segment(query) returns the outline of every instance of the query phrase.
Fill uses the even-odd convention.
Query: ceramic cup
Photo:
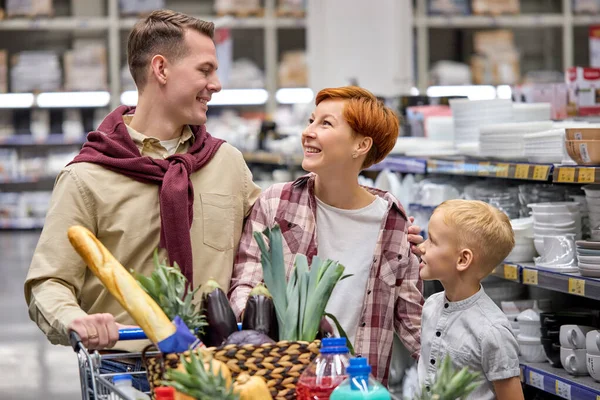
[[[561,362],[563,367],[569,374],[576,375],[588,375],[587,362],[587,356],[586,349],[572,349],[561,347],[560,353],[561,357]]]
[[[588,354],[596,355],[600,356],[600,330],[593,330],[586,333],[586,347]]]
[[[594,380],[599,381],[600,381],[600,355],[587,354],[586,358],[587,368],[589,374]]]
[[[560,329],[560,343],[563,348],[578,349],[586,349],[586,334],[591,331],[596,329],[588,326],[572,325],[562,325]]]

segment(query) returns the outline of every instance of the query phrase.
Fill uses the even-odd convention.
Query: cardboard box
[[[567,70],[565,76],[568,89],[568,103],[570,115],[589,116],[596,116],[600,115],[600,68],[584,67],[572,67]]]
[[[52,0],[6,0],[6,12],[8,17],[29,16],[27,17],[38,16],[52,16],[54,13],[53,4]]]
[[[77,49],[66,51],[64,55],[65,89],[69,91],[83,91],[106,90],[108,86],[107,81],[107,54],[105,46],[101,45],[82,47]]]
[[[8,52],[5,50],[0,50],[0,93],[6,93],[8,90]]]
[[[478,15],[493,15],[512,14],[516,14],[520,13],[520,0],[472,0],[472,10],[473,14]]]

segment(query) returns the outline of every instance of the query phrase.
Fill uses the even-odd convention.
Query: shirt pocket
[[[285,243],[288,246],[290,253],[294,255],[299,252],[304,231],[303,227],[283,217],[276,217],[275,221],[279,226],[281,230],[282,236]]]
[[[226,251],[232,249],[234,245],[234,197],[231,195],[208,193],[201,193],[203,229],[203,240],[204,244],[219,251]]]
[[[462,369],[465,366],[472,370],[477,371],[481,370],[481,365],[477,361],[476,355],[466,349],[458,349],[448,348],[448,355],[451,359],[453,366],[458,369]],[[440,360],[441,363],[444,360]]]

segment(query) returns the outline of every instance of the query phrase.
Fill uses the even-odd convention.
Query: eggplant
[[[242,321],[242,330],[254,330],[262,333],[274,340],[279,340],[279,335],[277,318],[273,300],[270,293],[264,285],[258,284],[251,292],[247,301]]]
[[[258,346],[267,343],[274,343],[276,342],[263,333],[253,330],[243,330],[235,332],[228,337],[222,344],[222,346],[231,345],[231,344],[238,345],[244,345],[249,344]]]
[[[203,307],[208,325],[205,329],[205,331],[200,337],[203,343],[208,347],[214,347],[218,346],[232,334],[238,330],[236,317],[231,307],[226,295],[217,282],[211,279],[205,283],[209,290],[204,291],[203,300]]]

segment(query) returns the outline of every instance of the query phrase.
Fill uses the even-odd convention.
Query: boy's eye
[[[314,121],[315,120],[311,118],[310,117],[308,121],[309,125],[313,123]]]

